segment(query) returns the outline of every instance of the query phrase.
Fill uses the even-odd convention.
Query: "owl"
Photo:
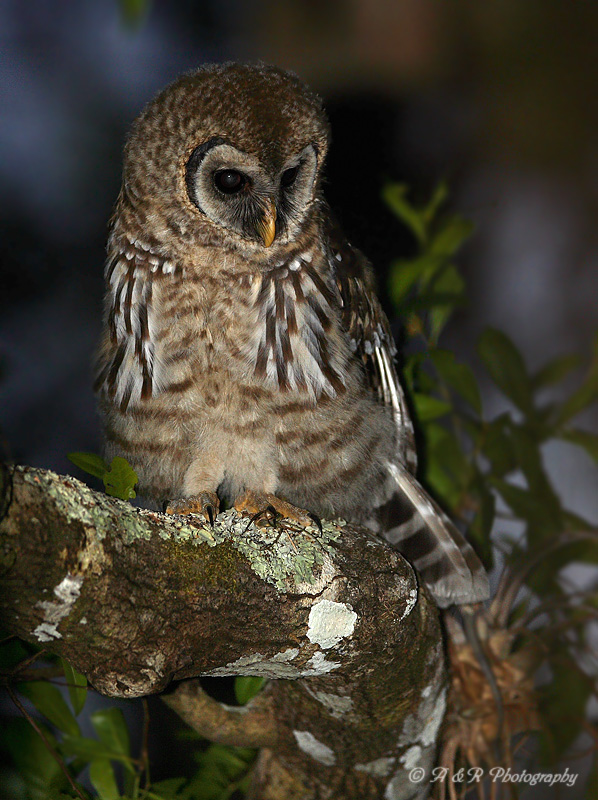
[[[125,148],[122,186],[112,220],[108,246],[104,327],[97,365],[96,389],[105,429],[106,456],[123,455],[139,475],[139,492],[177,514],[199,513],[212,522],[221,507],[233,505],[247,515],[267,510],[305,525],[316,519],[340,517],[385,536],[415,567],[441,607],[486,599],[488,579],[472,548],[415,478],[416,458],[412,425],[394,362],[395,349],[388,322],[376,297],[371,266],[361,252],[350,245],[333,219],[322,193],[322,171],[329,144],[329,128],[321,101],[297,77],[272,66],[229,63],[206,66],[173,82],[149,104],[134,123]]]

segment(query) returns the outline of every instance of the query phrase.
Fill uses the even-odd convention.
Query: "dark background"
[[[413,243],[380,201],[381,186],[389,178],[408,182],[422,202],[441,177],[450,183],[453,208],[474,222],[477,231],[461,257],[472,303],[451,324],[444,343],[478,370],[474,344],[486,324],[502,328],[516,341],[533,369],[552,356],[572,351],[589,352],[592,333],[598,328],[598,258],[596,221],[598,208],[598,4],[542,1],[416,0],[220,0],[155,2],[137,23],[127,22],[117,0],[1,0],[0,233],[2,265],[0,285],[0,427],[12,460],[63,471],[75,471],[65,457],[70,450],[100,450],[99,431],[91,388],[91,361],[100,326],[104,248],[109,214],[119,188],[122,145],[129,125],[146,102],[177,75],[208,61],[263,59],[294,70],[325,97],[334,135],[327,171],[327,195],[352,241],[366,251],[377,267],[382,292],[390,260],[409,253]],[[563,442],[545,448],[548,467],[568,505],[591,519],[598,519],[598,492],[590,459]],[[485,400],[489,416],[501,410],[500,400],[487,390]],[[596,407],[579,420],[586,428],[598,428]]]
[[[131,121],[154,93],[182,72],[210,60],[261,58],[295,70],[325,96],[334,132],[326,192],[352,240],[376,262],[382,290],[390,259],[410,252],[410,239],[380,202],[380,189],[387,178],[407,181],[422,201],[440,178],[449,180],[454,207],[474,222],[477,231],[462,257],[472,303],[451,325],[445,342],[476,367],[472,344],[485,323],[501,327],[515,339],[533,368],[555,354],[587,348],[598,323],[598,258],[595,223],[598,199],[597,4],[506,0],[493,3],[426,0],[224,0],[156,2],[136,24],[127,24],[117,0],[0,1],[2,115],[0,119],[0,200],[2,271],[0,290],[0,424],[14,460],[68,471],[67,451],[99,448],[98,427],[90,385],[90,364],[100,324],[103,257],[108,218],[118,190],[121,146]],[[598,516],[598,499],[589,465],[566,444],[550,446],[548,456],[559,468],[559,482],[571,503],[591,516]],[[596,409],[584,422],[596,427]],[[497,410],[494,399],[487,397],[489,414]]]

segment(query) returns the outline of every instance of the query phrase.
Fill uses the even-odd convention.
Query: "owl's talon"
[[[259,510],[249,518],[248,524],[245,530],[245,534],[253,523],[258,527],[263,528],[261,527],[275,526],[277,519],[281,516],[272,505],[269,505]],[[239,511],[240,510],[237,506],[235,510]]]
[[[169,501],[165,513],[169,514],[182,515],[198,514],[204,517],[209,523],[211,527],[214,527],[214,522],[219,510],[219,499],[215,492],[208,491],[204,491],[192,496]]]
[[[323,530],[322,523],[319,517],[315,514],[311,512],[308,512],[308,515],[316,526],[321,534],[323,534]]]
[[[208,516],[208,520],[212,528],[214,527],[215,513],[214,506],[210,503],[206,504],[204,509]]]
[[[260,520],[260,516],[267,525],[275,526],[277,519],[280,515],[276,510],[273,505],[269,504],[263,511],[258,513],[258,519],[257,523],[259,527]]]
[[[250,522],[258,521],[268,515],[271,520],[270,525],[274,525],[281,520],[290,520],[304,527],[315,525],[321,530],[321,524],[317,516],[305,510],[301,509],[282,499],[270,493],[260,493],[248,490],[235,500],[234,507],[238,512],[252,515]]]

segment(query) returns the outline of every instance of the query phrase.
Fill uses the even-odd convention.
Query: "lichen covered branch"
[[[202,689],[198,680],[191,680],[180,683],[174,692],[161,695],[164,702],[182,718],[188,725],[205,738],[220,744],[249,747],[272,747],[276,745],[277,734],[273,707],[267,694],[260,694],[246,706],[227,706],[213,699]]]
[[[444,714],[446,689],[438,617],[409,565],[385,543],[365,531],[339,523],[324,523],[323,531],[262,530],[233,511],[220,515],[213,529],[196,517],[179,518],[139,509],[92,491],[75,479],[20,466],[13,473],[13,499],[0,528],[3,570],[0,585],[0,607],[8,630],[68,659],[103,694],[130,697],[163,691],[171,681],[207,675],[260,675],[275,679],[245,712],[233,711],[205,698],[193,682],[182,683],[168,702],[195,727],[211,728],[214,738],[227,743],[266,745],[258,761],[252,793],[263,800],[278,798],[425,797],[426,791],[408,783],[408,770],[433,763],[437,733]]]

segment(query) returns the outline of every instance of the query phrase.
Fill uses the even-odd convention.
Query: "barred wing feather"
[[[387,501],[371,513],[376,531],[393,544],[416,568],[440,607],[478,602],[489,598],[489,587],[487,575],[475,552],[453,523],[415,478],[416,458],[413,428],[404,394],[394,364],[395,347],[387,319],[375,295],[369,264],[361,253],[346,242],[338,228],[331,227],[329,234],[330,259],[343,303],[343,318],[356,357],[361,360],[369,387],[381,402],[392,409],[398,433],[396,459],[388,463]]]

